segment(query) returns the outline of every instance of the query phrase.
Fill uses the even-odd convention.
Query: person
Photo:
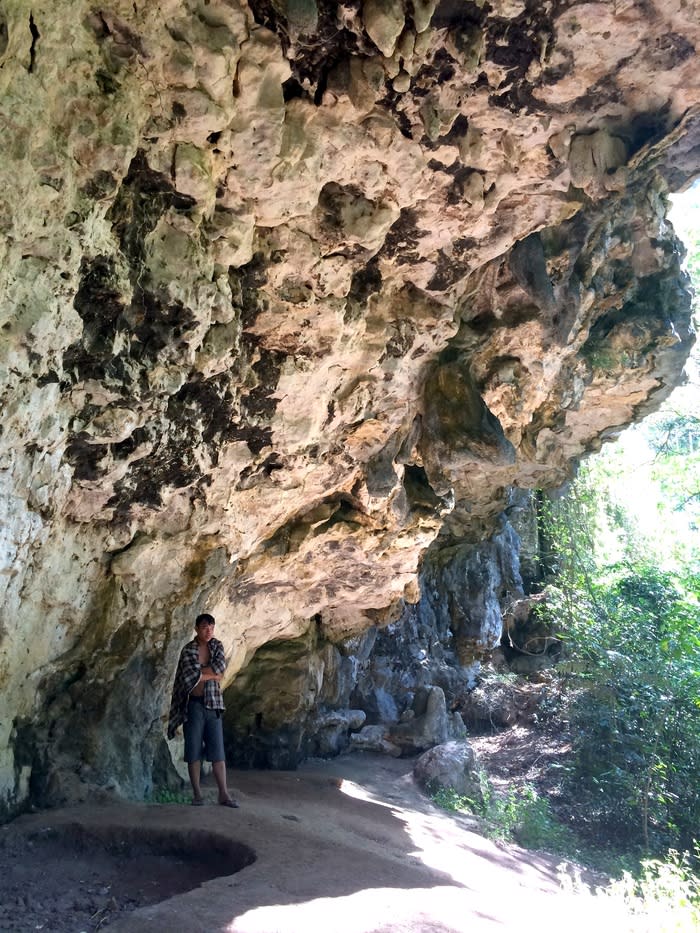
[[[174,737],[179,726],[183,724],[184,740],[184,755],[193,792],[192,805],[203,806],[200,781],[203,756],[210,761],[217,786],[219,805],[238,808],[238,802],[228,793],[223,737],[222,714],[224,707],[220,684],[226,666],[223,645],[214,635],[215,619],[210,613],[197,615],[195,622],[195,638],[186,644],[181,651],[173,687],[167,733],[169,740]]]

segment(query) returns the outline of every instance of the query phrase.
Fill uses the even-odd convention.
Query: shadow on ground
[[[335,933],[440,933],[521,928],[526,916],[536,919],[539,930],[560,930],[570,911],[590,910],[589,898],[575,904],[558,886],[557,861],[493,843],[474,833],[468,820],[456,820],[434,807],[413,784],[410,761],[354,754],[328,762],[311,762],[296,772],[242,772],[231,778],[242,807],[235,811],[216,806],[214,789],[208,791],[211,803],[201,809],[185,805],[139,805],[85,806],[22,817],[0,832],[0,850],[32,867],[31,841],[44,836],[63,847],[43,868],[55,886],[70,881],[68,868],[85,850],[85,840],[98,844],[120,862],[115,875],[135,891],[147,887],[153,858],[159,859],[158,876],[192,888],[159,889],[164,899],[136,902],[110,912],[97,907],[83,925],[62,926],[57,904],[47,917],[24,927],[23,904],[12,905],[18,924],[3,928],[18,933],[42,928],[57,933],[104,928],[129,933],[144,931],[246,933],[311,933],[331,930]],[[0,859],[0,879],[7,877]]]

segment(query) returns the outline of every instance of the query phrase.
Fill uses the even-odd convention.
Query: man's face
[[[196,625],[196,631],[198,639],[208,642],[214,636],[214,623],[204,621]]]

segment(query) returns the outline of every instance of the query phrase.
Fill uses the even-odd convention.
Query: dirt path
[[[410,761],[355,754],[327,762],[310,763],[298,772],[241,772],[231,777],[242,808],[229,811],[212,803],[202,808],[180,805],[121,805],[67,809],[24,817],[0,831],[0,864],[4,850],[15,867],[19,863],[45,883],[45,919],[36,919],[28,908],[35,889],[27,887],[20,903],[7,905],[3,890],[11,865],[0,866],[0,900],[5,910],[0,929],[13,933],[37,929],[70,933],[100,929],[130,933],[161,931],[169,933],[389,933],[436,933],[537,928],[544,931],[614,928],[601,923],[593,900],[562,893],[557,876],[557,860],[495,844],[471,831],[468,819],[457,820],[434,807],[414,786]],[[82,915],[74,908],[72,868],[103,870],[102,856],[84,846],[86,839],[103,841],[123,861],[110,880],[78,878],[89,891]],[[178,873],[191,875],[195,885],[216,870],[223,874],[186,892],[170,897]],[[41,865],[33,853],[42,837],[65,847]],[[114,908],[104,912],[99,899],[112,896]],[[55,892],[67,893],[64,915]],[[142,904],[130,914],[120,913],[116,907],[130,908]],[[117,898],[129,896],[133,903],[122,905]]]

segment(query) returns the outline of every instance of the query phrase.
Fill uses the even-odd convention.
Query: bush
[[[539,795],[533,785],[526,785],[519,790],[511,789],[504,795],[496,794],[482,773],[481,780],[481,802],[460,795],[450,788],[440,788],[431,795],[434,802],[443,809],[454,812],[462,812],[478,816],[484,821],[484,833],[488,838],[505,841],[514,841],[528,849],[543,849],[551,852],[572,854],[577,851],[576,837],[570,829],[558,822],[552,814],[547,800]]]
[[[620,847],[639,848],[648,853],[663,854],[670,848],[691,849],[700,819],[700,649],[697,628],[700,581],[690,570],[673,572],[658,566],[628,540],[623,558],[612,563],[596,558],[594,492],[584,473],[565,502],[551,507],[546,522],[552,554],[548,563],[557,571],[548,587],[544,611],[564,642],[564,681],[570,692],[569,714],[574,756],[564,790],[575,800],[580,826],[592,843],[611,841]]]
[[[681,856],[672,850],[666,860],[644,860],[641,865],[641,871],[636,877],[626,871],[620,880],[614,882],[607,888],[598,890],[598,895],[608,898],[620,905],[624,913],[635,920],[633,929],[653,933],[685,933],[700,929],[700,883],[692,871],[688,855]]]

